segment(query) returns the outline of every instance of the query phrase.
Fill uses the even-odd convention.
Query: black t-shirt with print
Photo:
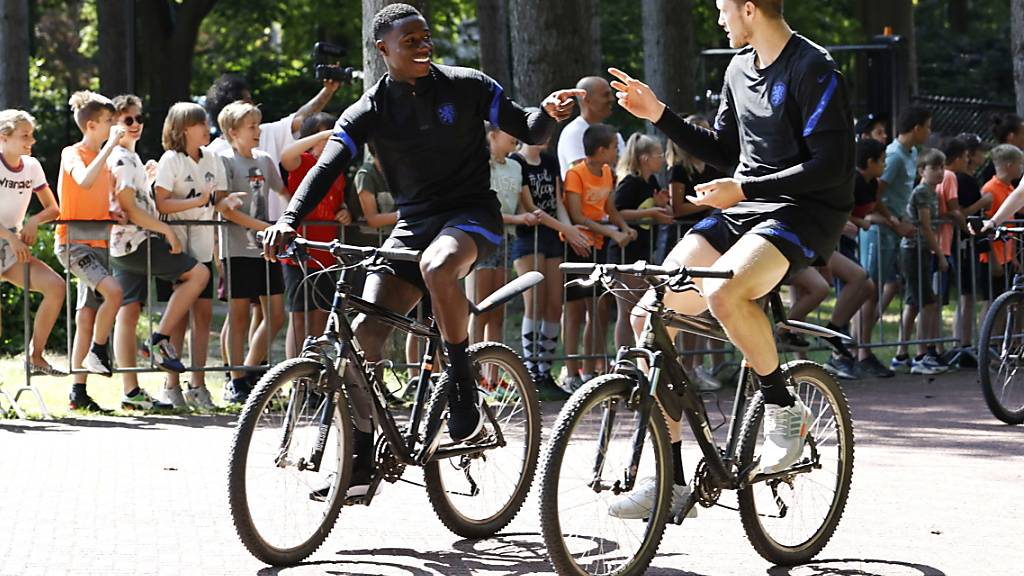
[[[557,207],[557,184],[559,177],[559,165],[556,156],[541,152],[539,165],[532,165],[517,152],[510,156],[521,164],[523,183],[529,187],[532,200],[536,207],[556,219],[558,218]],[[516,227],[516,236],[532,236],[534,232],[534,227],[520,225]]]
[[[617,210],[637,210],[643,202],[651,198],[659,189],[658,181],[653,175],[646,181],[639,176],[627,175],[618,184],[614,193],[614,202]],[[653,251],[651,227],[657,223],[650,220],[630,221],[629,225],[637,231],[637,238],[628,244],[626,248],[623,263],[632,263],[639,260],[653,261]],[[614,249],[613,254],[618,253]]]

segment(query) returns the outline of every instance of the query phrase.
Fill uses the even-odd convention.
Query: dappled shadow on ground
[[[147,415],[143,417],[100,416],[92,417],[65,417],[52,420],[0,420],[0,430],[17,433],[52,432],[71,433],[78,429],[115,428],[134,430],[160,430],[177,428],[227,428],[234,427],[238,416],[229,414],[216,414],[214,415],[192,415],[184,416],[162,415]]]
[[[889,560],[867,559],[822,559],[801,566],[787,567],[776,566],[766,572],[770,576],[945,576],[945,572],[933,567],[920,564]]]
[[[354,576],[378,576],[383,573],[392,574],[405,574],[409,576],[466,575],[484,573],[494,576],[519,576],[529,574],[548,574],[553,573],[540,533],[509,533],[482,540],[463,540],[456,542],[451,550],[420,551],[409,548],[384,548],[336,551],[337,560],[302,563],[301,567],[317,567],[320,572],[327,574]],[[652,568],[646,573],[655,576],[702,576],[696,573],[670,568]],[[265,568],[257,572],[258,576],[287,575],[290,568]],[[661,560],[673,555],[658,555]]]

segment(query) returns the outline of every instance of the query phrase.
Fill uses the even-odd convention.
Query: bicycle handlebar
[[[606,271],[645,276],[669,276],[686,275],[693,278],[708,278],[729,279],[733,277],[733,272],[706,268],[674,267],[653,265],[640,261],[634,264],[607,264],[585,263],[564,263],[559,265],[559,269],[566,274],[572,274],[589,275],[599,268]]]
[[[300,237],[296,237],[291,242],[291,246],[303,248],[328,252],[336,256],[354,256],[364,258],[379,256],[388,260],[408,262],[419,262],[421,255],[421,251],[396,248],[380,248],[343,244],[336,240],[325,242],[314,241]],[[256,233],[257,240],[262,243],[264,239],[264,232],[260,231]]]

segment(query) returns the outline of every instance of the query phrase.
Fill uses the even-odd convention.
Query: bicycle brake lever
[[[565,283],[565,288],[575,288],[573,287],[590,288],[596,284],[596,280],[591,278],[585,279],[575,279]]]

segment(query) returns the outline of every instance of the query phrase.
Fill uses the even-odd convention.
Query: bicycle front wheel
[[[660,408],[654,406],[646,423],[640,422],[638,410],[629,401],[637,382],[627,375],[611,374],[596,378],[574,393],[559,415],[545,453],[541,476],[540,501],[542,534],[553,566],[559,575],[602,575],[629,576],[643,574],[654,557],[663,535],[671,507],[672,489],[672,457],[668,433]],[[628,492],[623,490],[634,453],[634,440],[640,427],[647,425],[634,487]],[[638,512],[627,518],[612,516],[611,504],[630,497],[636,498]],[[649,492],[646,498],[640,495],[642,483]]]
[[[469,355],[481,379],[480,394],[492,413],[506,445],[473,454],[429,461],[424,467],[424,476],[428,498],[439,520],[454,533],[466,538],[482,538],[492,536],[511,522],[523,505],[532,483],[539,454],[541,438],[541,412],[533,381],[519,356],[510,348],[500,343],[485,342],[470,347]],[[427,436],[446,433],[441,429],[447,404],[449,382],[446,374],[439,378],[427,406]],[[482,443],[493,441],[497,436],[493,423],[485,422]],[[452,446],[442,445],[441,450]]]
[[[1023,294],[1012,291],[1001,295],[992,303],[983,322],[978,345],[978,360],[979,380],[985,400],[993,414],[1000,420],[1008,424],[1017,425],[1024,423],[1024,370],[1024,331]]]
[[[807,562],[820,552],[834,533],[846,505],[853,471],[854,443],[852,424],[848,403],[836,380],[819,365],[808,361],[796,361],[783,366],[792,381],[792,389],[813,414],[803,452],[789,473],[755,482],[740,490],[738,496],[741,521],[748,538],[758,553],[768,561],[782,565],[791,565]],[[739,452],[741,469],[745,469],[756,457],[755,453],[764,440],[762,429],[764,402],[759,391],[754,396],[742,421]]]
[[[323,367],[318,361],[297,357],[278,364],[263,377],[252,392],[240,416],[230,454],[228,484],[230,510],[237,534],[245,546],[255,557],[271,565],[292,565],[305,559],[321,545],[333,528],[344,500],[350,477],[352,446],[350,417],[344,395],[335,403],[319,469],[313,471],[310,461],[320,437],[320,422],[326,410],[327,396],[314,391]]]

